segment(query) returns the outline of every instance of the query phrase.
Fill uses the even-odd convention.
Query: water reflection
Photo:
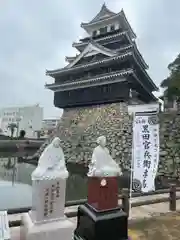
[[[0,189],[1,193],[0,202],[0,207],[1,211],[2,209],[21,208],[31,206],[31,199],[32,191],[31,186],[30,186],[26,184],[17,183],[13,185],[12,184],[10,181],[2,181],[1,179],[0,184]]]
[[[16,165],[17,160],[16,158],[12,158],[8,157],[9,158],[1,158],[0,165],[0,178],[6,180],[7,180],[11,179],[13,183],[15,180],[15,178],[17,174],[17,170]]]

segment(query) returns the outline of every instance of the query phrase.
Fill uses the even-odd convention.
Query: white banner
[[[135,116],[133,126],[133,146],[132,161],[133,179],[132,179],[134,186],[143,192],[147,192],[155,190],[155,179],[158,168],[159,158],[159,125],[157,115],[151,115],[147,116]]]

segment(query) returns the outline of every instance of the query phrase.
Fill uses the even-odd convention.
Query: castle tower
[[[159,90],[150,77],[147,72],[148,66],[139,51],[135,42],[136,36],[131,27],[127,19],[123,10],[118,13],[111,12],[104,3],[99,13],[88,23],[81,23],[81,26],[89,36],[71,45],[79,51],[79,54],[73,57],[66,57],[68,64],[63,68],[52,70],[47,70],[46,75],[54,78],[54,83],[50,84],[46,84],[46,88],[54,91],[54,105],[59,108],[63,108],[64,112],[61,123],[57,132],[61,139],[65,141],[65,148],[70,150],[65,154],[69,155],[69,161],[75,161],[86,162],[89,158],[91,150],[98,135],[106,135],[110,144],[108,147],[111,151],[113,157],[117,156],[123,152],[122,143],[120,148],[112,147],[112,142],[110,138],[117,137],[114,133],[117,132],[124,135],[128,132],[131,132],[128,125],[123,125],[127,120],[122,115],[126,105],[135,95],[134,103],[148,103],[156,101],[156,99],[152,92]],[[81,154],[76,155],[77,150]],[[86,153],[82,153],[81,149]]]
[[[73,45],[80,53],[74,57],[66,57],[66,59],[69,63],[66,67],[54,70],[48,70],[46,74],[54,78],[55,82],[52,84],[47,84],[46,87],[54,92],[54,106],[61,108],[70,108],[116,102],[127,101],[129,97],[129,90],[134,89],[138,94],[138,99],[146,103],[156,100],[152,92],[157,90],[157,88],[149,76],[146,71],[148,67],[137,48],[135,41],[136,36],[127,20],[123,10],[116,14],[110,11],[104,4],[98,14],[90,22],[81,24],[81,27],[90,35],[77,43],[73,43]]]

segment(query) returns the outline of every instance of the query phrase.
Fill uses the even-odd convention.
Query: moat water
[[[0,157],[0,189],[1,193],[0,202],[0,210],[5,209],[28,207],[32,206],[31,205],[32,188],[31,175],[32,171],[35,169],[35,166],[25,163],[17,163],[17,159],[9,157],[10,158],[6,158]],[[82,199],[86,198],[87,194],[87,178],[84,173],[84,175],[79,174],[75,174],[70,172],[70,175],[67,181],[66,200],[75,200]]]

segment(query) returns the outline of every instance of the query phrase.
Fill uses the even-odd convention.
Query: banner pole
[[[133,124],[132,139],[132,147],[131,162],[131,166],[130,181],[130,186],[129,201],[129,217],[131,220],[132,216],[132,196],[133,180],[133,171],[134,155],[134,118],[135,114],[133,112]]]

